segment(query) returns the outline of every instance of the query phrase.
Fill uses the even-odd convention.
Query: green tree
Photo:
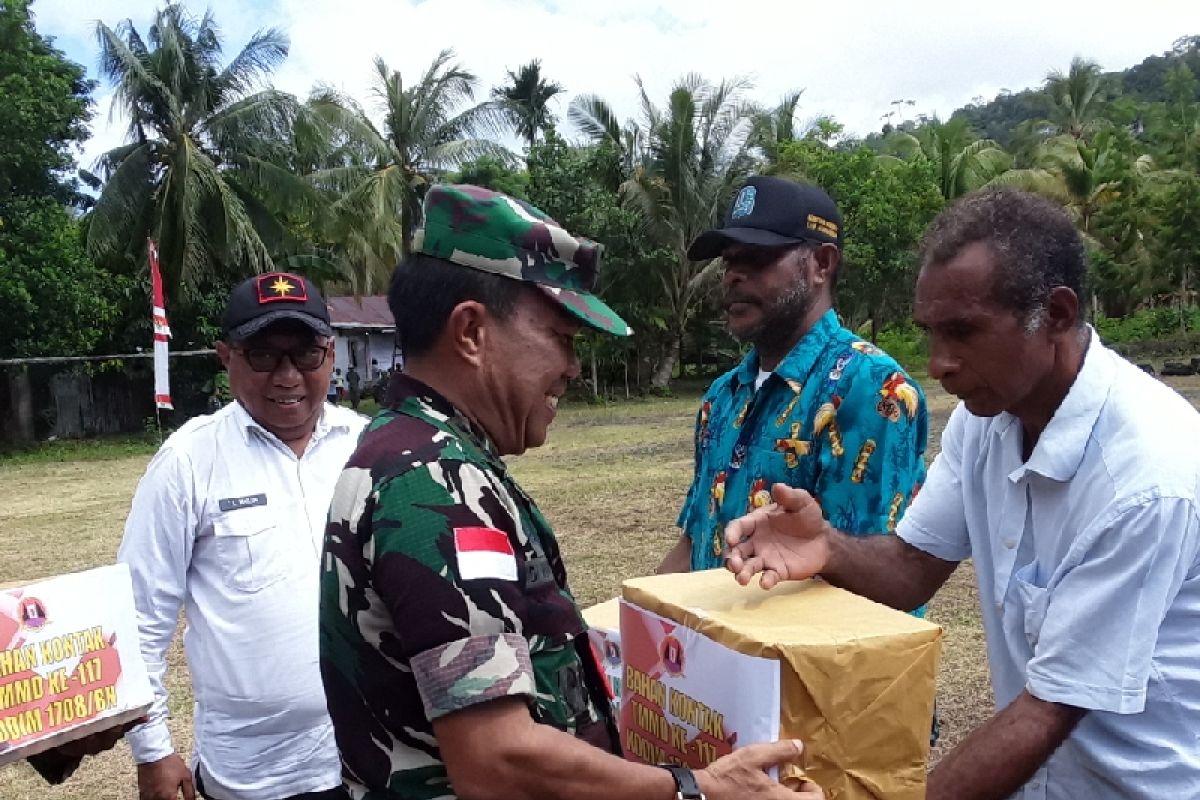
[[[944,204],[933,163],[929,159],[881,160],[865,145],[851,150],[836,149],[817,141],[801,141],[784,146],[780,166],[785,174],[822,186],[835,200],[844,218],[843,260],[837,290],[837,309],[853,328],[869,321],[873,339],[880,328],[909,314],[912,284],[917,264],[916,249],[922,232]]]
[[[0,109],[0,199],[16,196],[54,196],[64,201],[70,199],[72,184],[63,181],[63,176],[74,164],[69,148],[87,138],[87,124],[91,117],[90,94],[94,84],[85,79],[83,67],[70,61],[34,28],[29,9],[29,0],[5,0],[0,6],[0,95],[4,98]]]
[[[372,92],[383,121],[379,128],[355,101],[330,89],[319,89],[309,104],[346,141],[341,162],[312,173],[313,185],[332,198],[331,223],[344,255],[355,290],[369,293],[385,285],[397,260],[410,251],[413,233],[420,222],[421,204],[426,188],[455,167],[487,155],[509,164],[516,160],[504,147],[479,135],[498,130],[496,107],[486,104],[463,106],[473,101],[477,78],[454,60],[453,50],[442,50],[417,82],[407,85],[399,72],[391,70],[381,57],[374,58],[375,80]]]
[[[1176,166],[1194,172],[1200,172],[1200,81],[1185,63],[1179,63],[1168,71],[1164,80],[1164,87],[1167,97],[1163,130],[1165,144],[1163,155],[1164,165]]]
[[[77,223],[60,203],[52,197],[10,199],[0,205],[0,302],[5,314],[0,315],[0,357],[16,357],[87,354],[106,335],[118,317],[118,297],[129,289],[127,282],[96,268],[84,253]]]
[[[753,130],[751,136],[751,144],[759,149],[768,165],[778,164],[781,153],[781,148],[786,144],[799,138],[802,132],[797,126],[796,115],[803,90],[795,90],[784,95],[774,108],[755,111],[753,118]]]
[[[1099,114],[1104,100],[1104,77],[1097,62],[1075,56],[1066,74],[1059,70],[1053,70],[1047,75],[1045,89],[1051,101],[1050,121],[1055,125],[1059,133],[1078,140],[1094,132],[1105,123]]]
[[[1031,169],[1011,170],[995,181],[1043,194],[1060,202],[1075,221],[1080,231],[1089,242],[1096,243],[1094,219],[1103,207],[1135,187],[1128,179],[1148,177],[1153,170],[1153,161],[1148,155],[1135,153],[1130,138],[1111,129],[1098,136],[1094,144],[1066,135],[1053,138],[1040,147],[1037,157],[1038,166]]]
[[[121,281],[94,266],[81,249],[80,226],[63,204],[74,197],[73,183],[63,177],[74,166],[70,148],[87,138],[92,83],[84,79],[83,68],[69,61],[35,30],[26,0],[13,0],[0,4],[0,91],[5,99],[0,108],[0,225],[0,305],[5,311],[0,323],[0,357],[87,354],[114,321],[116,297],[126,288]]]
[[[492,97],[500,106],[506,118],[512,126],[517,136],[525,140],[530,149],[535,145],[538,135],[555,122],[554,116],[549,109],[549,100],[565,91],[562,85],[545,79],[542,74],[540,59],[535,59],[521,66],[516,72],[507,71],[507,83],[492,89]]]
[[[115,100],[129,120],[128,143],[109,151],[99,159],[104,184],[89,225],[86,249],[103,264],[122,259],[134,264],[144,264],[147,237],[158,243],[164,282],[170,296],[178,300],[197,291],[212,275],[243,276],[272,268],[272,246],[282,238],[283,229],[260,198],[303,189],[303,181],[278,160],[278,143],[291,141],[289,130],[300,108],[292,96],[269,89],[255,91],[288,53],[288,39],[276,29],[259,30],[228,64],[221,66],[222,42],[213,16],[193,17],[181,5],[171,4],[159,10],[144,40],[128,19],[112,28],[101,22],[95,26],[101,54],[101,71],[115,85]]]
[[[1140,152],[1132,137],[1122,129],[1110,128],[1098,133],[1092,143],[1066,135],[1057,136],[1042,144],[1036,152],[1034,168],[1011,170],[994,181],[1039,193],[1061,204],[1074,221],[1092,255],[1092,313],[1122,311],[1131,305],[1130,293],[1143,284],[1147,274],[1141,232],[1145,217],[1136,198],[1145,187],[1163,179],[1150,156]]]
[[[922,159],[930,164],[936,177],[939,190],[945,200],[949,201],[982,187],[1012,167],[1012,158],[993,140],[972,138],[965,120],[956,119],[943,123],[935,118],[927,121],[912,132],[897,129],[884,140],[888,151],[880,158],[907,161]]]
[[[610,188],[608,176],[621,172],[623,155],[612,142],[574,148],[551,130],[543,143],[534,146],[529,159],[528,199],[571,231],[603,243],[604,249],[598,292],[636,331],[632,338],[585,335],[580,350],[594,394],[600,395],[603,386],[640,385],[642,356],[662,347],[668,338],[666,334],[668,310],[664,307],[656,276],[671,267],[672,255],[650,239],[639,212],[621,201],[620,196]]]
[[[716,262],[696,263],[687,259],[687,247],[701,233],[718,223],[735,187],[754,165],[749,143],[752,110],[742,99],[750,84],[734,78],[715,85],[694,74],[683,77],[672,89],[666,107],[660,108],[651,101],[639,78],[643,114],[635,136],[627,136],[613,124],[614,116],[603,101],[586,97],[586,105],[572,104],[572,120],[590,117],[590,125],[580,126],[597,142],[620,148],[628,142],[644,143],[641,151],[628,160],[635,165],[622,186],[623,200],[642,215],[650,240],[672,255],[668,266],[656,274],[662,293],[662,305],[668,314],[665,323],[668,342],[651,376],[651,387],[664,389],[670,381],[688,324],[700,304]]]
[[[620,157],[600,165],[608,170],[601,178],[611,192],[619,192],[621,186],[642,164],[645,154],[642,128],[631,120],[623,124],[617,119],[611,107],[603,98],[593,94],[582,94],[575,97],[568,109],[568,118],[591,143],[602,143]]]
[[[1176,295],[1179,307],[1180,332],[1187,332],[1193,282],[1200,269],[1200,228],[1196,225],[1200,217],[1200,175],[1192,173],[1177,178],[1151,201],[1152,221],[1151,253],[1158,264],[1158,273],[1173,282],[1177,290]]]
[[[483,156],[464,164],[458,171],[447,176],[447,182],[469,184],[491,189],[521,199],[528,199],[529,175],[527,171],[513,169],[503,161],[493,156]]]

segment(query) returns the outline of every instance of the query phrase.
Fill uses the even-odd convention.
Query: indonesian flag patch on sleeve
[[[518,579],[516,559],[513,548],[506,533],[498,529],[483,527],[456,527],[453,532],[459,573],[462,580],[491,579],[514,581]]]

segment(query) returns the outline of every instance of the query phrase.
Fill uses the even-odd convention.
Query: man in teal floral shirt
[[[817,187],[769,177],[753,177],[738,191],[724,228],[705,232],[692,244],[688,256],[696,260],[723,258],[723,301],[731,334],[754,347],[737,367],[714,382],[703,399],[698,416],[695,443],[695,477],[677,521],[684,534],[662,563],[660,572],[706,569],[722,565],[725,523],[770,501],[770,486],[778,481],[813,493],[833,526],[859,535],[892,530],[924,481],[927,414],[923,391],[890,356],[841,326],[832,307],[841,255],[842,219],[832,199]]]

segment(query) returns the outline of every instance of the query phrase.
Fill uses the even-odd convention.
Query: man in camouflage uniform
[[[394,376],[386,402],[344,470],[332,504],[323,560],[320,620],[322,673],[347,785],[356,800],[447,798],[669,798],[680,780],[679,797],[693,797],[685,776],[621,760],[605,684],[592,655],[553,531],[536,506],[511,477],[501,457],[543,445],[559,399],[580,372],[572,341],[583,324],[618,336],[631,333],[624,321],[593,294],[600,246],[572,236],[539,211],[500,194],[470,186],[434,186],[425,200],[425,225],[393,278],[389,299],[405,361],[404,372]],[[710,800],[738,797],[796,798],[765,775],[765,768],[796,758],[799,743],[785,742],[742,749],[693,776]],[[810,785],[806,798],[820,798],[820,790]]]

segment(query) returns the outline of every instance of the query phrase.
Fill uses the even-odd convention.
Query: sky
[[[291,38],[290,56],[274,76],[274,86],[304,97],[316,83],[330,84],[371,106],[372,58],[380,54],[390,67],[415,80],[442,48],[454,48],[460,62],[480,78],[479,99],[523,63],[540,57],[544,74],[568,90],[551,106],[564,122],[571,97],[583,93],[600,95],[625,119],[637,116],[640,105],[634,78],[640,75],[653,101],[662,106],[675,80],[692,71],[714,81],[741,76],[754,84],[747,98],[771,105],[788,91],[803,89],[799,117],[833,116],[855,135],[879,130],[890,111],[912,119],[920,114],[946,116],[967,102],[1039,85],[1051,69],[1067,70],[1073,56],[1089,57],[1107,70],[1120,70],[1168,50],[1178,37],[1200,34],[1200,3],[1195,0],[1149,0],[1119,5],[1103,0],[1086,4],[1024,0],[978,3],[955,0],[844,0],[830,3],[751,0],[213,0],[184,3],[196,14],[211,8],[222,31],[228,59],[261,27],[278,27]],[[157,4],[154,0],[35,0],[32,6],[37,29],[97,79],[96,21],[114,27],[127,17],[144,36]],[[89,167],[97,155],[123,142],[126,122],[110,113],[112,87],[102,82],[97,88],[93,135],[80,152],[80,166]]]

